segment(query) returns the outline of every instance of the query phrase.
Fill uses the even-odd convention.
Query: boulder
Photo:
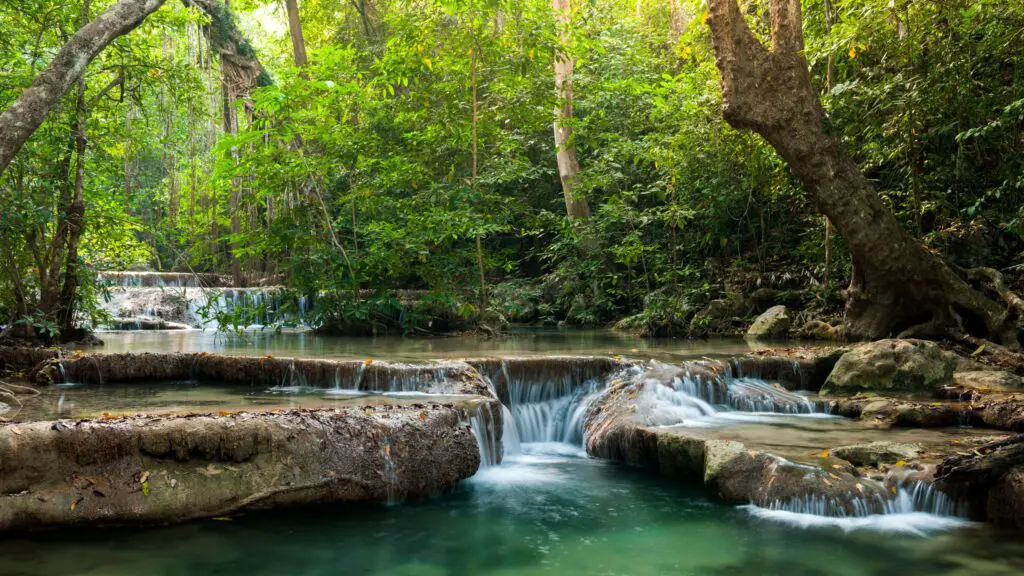
[[[956,357],[941,350],[935,343],[919,340],[888,339],[861,345],[841,357],[822,388],[822,393],[846,396],[867,392],[891,395],[937,397],[944,387],[952,384],[952,376],[957,362]]]
[[[761,314],[750,327],[747,332],[747,337],[754,338],[763,338],[784,337],[787,333],[791,324],[791,320],[787,313],[786,307],[782,305],[778,305],[770,308]]]
[[[921,446],[914,444],[903,444],[892,442],[881,441],[865,444],[859,444],[836,447],[831,450],[831,454],[856,466],[871,466],[876,467],[880,464],[894,464],[900,461],[910,460],[917,457],[922,451]]]

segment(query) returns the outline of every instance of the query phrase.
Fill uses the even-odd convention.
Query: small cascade
[[[913,481],[895,485],[895,495],[889,499],[881,493],[869,495],[807,496],[784,501],[776,500],[761,507],[767,510],[832,517],[863,517],[882,514],[890,515],[899,514],[924,513],[942,516],[955,516],[957,511],[954,501],[931,484],[926,482]]]
[[[501,433],[503,414],[495,409],[491,402],[485,402],[478,405],[470,417],[471,429],[475,437],[480,453],[480,468],[486,468],[498,465],[501,461],[504,438],[498,438]]]
[[[808,414],[817,412],[816,406],[806,397],[799,394],[775,387],[763,380],[747,377],[731,378],[727,383],[727,399],[726,404],[733,409],[746,412],[768,412],[790,414]]]
[[[388,504],[397,503],[400,499],[400,495],[397,488],[398,482],[398,467],[395,458],[395,448],[393,440],[390,436],[385,436],[383,443],[384,469],[383,472],[386,488],[386,500]]]

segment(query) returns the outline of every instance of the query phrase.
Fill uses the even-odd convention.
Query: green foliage
[[[248,278],[272,278],[286,283],[289,303],[304,295],[314,302],[306,320],[321,329],[435,331],[438,323],[463,328],[482,316],[481,271],[491,310],[513,321],[602,325],[629,316],[620,326],[652,334],[700,333],[725,320],[708,314],[708,303],[763,286],[807,291],[810,306],[829,304],[848,278],[850,264],[837,237],[825,270],[824,224],[773,150],[757,137],[733,130],[722,121],[719,82],[701,0],[642,3],[602,0],[577,4],[565,32],[575,65],[573,139],[582,169],[574,191],[588,200],[592,216],[582,227],[567,224],[552,138],[556,29],[549,1],[376,2],[366,14],[344,0],[300,3],[310,65],[295,69],[282,8],[265,0],[246,0],[220,12],[211,24],[227,35],[244,36],[274,78],[238,102],[223,102],[219,66],[197,29],[208,17],[171,3],[90,65],[86,77],[90,99],[121,74],[125,80],[90,105],[86,184],[87,222],[81,261],[92,270],[144,267],[228,273],[235,257]],[[1002,0],[951,1],[835,0],[829,26],[822,0],[804,1],[807,54],[828,114],[828,129],[839,135],[907,229],[956,261],[967,237],[989,237],[982,256],[1009,272],[1018,264],[1024,236],[1024,99],[1024,6]],[[0,180],[0,301],[8,311],[16,309],[17,292],[33,294],[34,249],[44,246],[62,216],[59,197],[69,175],[59,173],[74,115],[73,95],[66,97]],[[25,12],[0,5],[0,104],[8,106],[63,41],[55,30],[75,28],[79,8],[48,0]],[[266,320],[267,311],[244,306],[215,319],[234,330]],[[747,13],[759,35],[770,27],[764,1],[755,1]],[[223,132],[225,106],[237,110],[241,126],[236,135]],[[476,178],[473,171],[474,77],[476,82]],[[83,302],[95,294],[87,281],[81,290]],[[753,274],[760,284],[734,285]],[[831,86],[825,87],[830,59],[834,69]],[[99,313],[83,305],[83,318]]]

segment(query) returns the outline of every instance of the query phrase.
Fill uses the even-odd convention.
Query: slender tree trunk
[[[1020,317],[981,294],[903,230],[851,158],[845,154],[839,142],[824,131],[824,115],[803,54],[804,44],[799,0],[771,0],[771,51],[761,44],[751,33],[736,0],[711,0],[709,20],[717,63],[722,78],[724,118],[734,127],[756,131],[779,152],[822,213],[830,219],[847,244],[855,270],[848,294],[846,317],[851,336],[871,338],[882,337],[925,325],[957,323],[963,331],[987,337],[1017,348]]]
[[[554,134],[557,161],[568,218],[573,222],[587,220],[591,214],[587,199],[574,194],[574,186],[580,170],[571,124],[573,116],[573,95],[572,78],[575,62],[566,52],[569,42],[569,28],[571,21],[571,11],[570,0],[552,0],[554,16],[559,29],[559,43],[561,47],[554,58],[554,74],[556,91],[559,101],[554,110]]]
[[[87,144],[86,133],[87,110],[85,97],[86,93],[86,83],[85,76],[81,75],[78,80],[78,88],[76,102],[75,138],[76,168],[72,199],[69,208],[67,218],[68,226],[64,278],[56,312],[58,327],[61,334],[66,338],[71,335],[75,326],[77,291],[79,284],[78,247],[85,223],[84,185],[85,175],[85,157]],[[89,19],[90,0],[84,0],[81,17],[81,28],[87,27]]]
[[[478,176],[478,124],[479,108],[477,71],[478,47],[476,39],[476,14],[473,8],[473,2],[470,0],[469,9],[470,14],[471,60],[470,64],[471,80],[472,113],[471,120],[471,185],[475,190]],[[478,233],[475,238],[478,270],[480,286],[480,313],[483,314],[487,307],[487,289],[484,262],[484,255],[481,234]]]
[[[824,270],[823,285],[827,288],[830,278],[832,255],[832,222],[826,215],[824,218]],[[833,87],[835,66],[834,53],[830,52],[827,59],[825,90],[826,93],[830,93]],[[832,0],[824,0],[824,7],[826,27],[826,33],[831,33],[834,17],[833,15]]]
[[[304,39],[297,1],[298,0],[285,0],[286,8],[288,16],[289,28],[293,49],[294,62],[297,67],[302,68],[307,65],[307,57]]]

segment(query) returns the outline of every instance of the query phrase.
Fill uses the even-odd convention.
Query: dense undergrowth
[[[307,2],[300,5],[310,64],[294,66],[287,28],[264,27],[284,19],[275,3],[252,0],[231,4],[274,82],[235,104],[242,119],[238,134],[224,133],[219,67],[202,33],[203,15],[176,4],[165,9],[90,65],[87,76],[86,236],[80,258],[88,270],[135,268],[229,272],[236,260],[246,281],[275,276],[296,294],[315,295],[309,322],[326,330],[440,331],[508,321],[554,325],[612,325],[650,335],[703,335],[736,332],[767,306],[785,302],[806,318],[831,318],[839,314],[851,266],[838,236],[826,243],[826,225],[769,145],[722,122],[720,91],[701,0],[578,3],[572,14],[568,52],[576,59],[574,141],[582,167],[575,192],[588,200],[592,217],[573,226],[566,219],[552,136],[553,60],[559,41],[549,1]],[[995,266],[1024,288],[1024,54],[1024,4],[999,0],[940,0],[928,2],[873,0],[804,1],[807,53],[830,123],[904,226],[937,253],[963,266]],[[17,301],[36,294],[33,271],[61,212],[62,162],[77,113],[70,94],[0,179],[0,302],[9,320],[52,329],[53,318],[14,315]],[[77,8],[46,0],[31,5],[0,3],[0,103],[7,107],[79,18]],[[98,288],[86,280],[79,295],[83,322],[97,321]],[[747,13],[761,35],[768,33],[768,14],[760,2],[752,2]],[[416,304],[403,303],[402,290],[417,290]],[[244,314],[225,324],[246,325]]]

